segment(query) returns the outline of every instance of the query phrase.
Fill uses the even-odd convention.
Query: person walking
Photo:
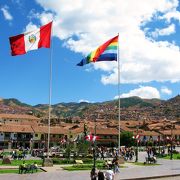
[[[103,172],[101,171],[99,171],[98,174],[98,180],[105,180],[105,177]]]
[[[106,180],[114,180],[114,175],[115,175],[112,169],[110,169],[105,172],[105,176]]]
[[[90,175],[91,179],[92,180],[97,180],[98,175],[95,168],[92,168]]]

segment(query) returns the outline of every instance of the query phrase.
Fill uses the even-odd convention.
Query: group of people
[[[26,164],[24,160],[23,162],[19,167],[19,174],[21,174],[25,173],[25,174],[29,172],[32,173],[34,172],[34,169],[37,173],[38,167],[38,166],[36,162],[35,162],[32,164]]]
[[[15,160],[16,159],[20,160],[25,158],[26,154],[26,150],[20,149],[16,150],[13,150],[12,153],[11,158]]]
[[[109,180],[114,180],[114,176],[115,174],[113,170],[109,168],[108,170],[104,172],[99,170],[99,172],[96,172],[98,171],[94,168],[93,167],[90,174],[91,180],[98,180],[96,179],[101,180],[106,180],[104,179]]]
[[[131,147],[132,148],[124,147],[120,149],[120,153],[123,158],[124,156],[124,160],[126,161],[130,160],[131,161],[132,160],[134,155],[135,155],[134,149]]]
[[[94,168],[92,168],[90,175],[91,176],[91,180],[97,180],[98,177],[98,180],[114,180],[114,176],[115,174],[120,172],[120,168],[118,160],[118,159],[117,155],[112,161],[106,160],[104,166],[107,170],[104,172],[101,171],[97,172],[98,171]]]

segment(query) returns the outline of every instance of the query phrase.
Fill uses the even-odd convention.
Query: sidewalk
[[[167,177],[180,176],[180,161],[173,160],[173,161],[168,160],[164,160],[166,161],[164,162],[159,163],[162,165],[152,166],[137,166],[135,165],[127,168],[121,169],[121,171],[120,173],[115,175],[115,179],[120,180],[128,180],[135,179],[133,180],[140,179],[138,180],[145,179],[143,180],[152,179],[163,177]]]
[[[134,165],[130,163],[125,163],[125,165],[123,165],[128,167],[126,168],[122,168],[120,169],[120,173],[115,174],[115,180],[121,180],[144,179],[144,180],[163,177],[167,177],[180,176],[180,161],[176,160],[158,160],[158,163],[162,165],[150,166],[142,166]],[[80,171],[70,172],[62,170],[62,165],[55,165],[52,167],[44,167],[42,168],[48,172],[59,172],[63,178],[64,180],[66,179],[66,175],[68,174],[71,176],[70,174],[74,174],[73,177],[78,180],[82,178],[78,177],[79,176],[83,175],[85,179],[84,180],[89,179],[90,171]]]
[[[139,166],[127,163],[124,165],[128,167],[126,168],[121,168],[119,173],[115,175],[115,180],[128,180],[137,179],[141,180],[142,179],[146,180],[150,179],[154,179],[158,177],[160,178],[161,177],[170,176],[168,179],[169,180],[173,179],[172,175],[173,176],[177,176],[178,174],[180,177],[180,161],[178,160],[168,160],[158,159],[158,164],[162,164],[161,165],[151,166]],[[42,180],[90,180],[90,172],[89,170],[83,171],[68,171],[62,170],[62,166],[66,166],[64,165],[55,165],[52,167],[43,167],[41,168],[48,172],[44,172],[32,174],[21,174],[23,175],[15,174],[0,174],[0,180],[8,180],[12,178],[14,180],[24,179],[33,180],[35,179]],[[0,166],[0,168],[10,168],[10,166]],[[17,167],[11,166],[12,168],[16,168]]]

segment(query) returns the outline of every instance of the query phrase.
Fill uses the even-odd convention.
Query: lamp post
[[[172,148],[173,144],[173,135],[172,130],[173,132],[173,125],[171,121],[171,147],[170,160],[172,160],[173,156]]]
[[[160,140],[160,135],[159,133],[158,140],[159,152],[159,156],[160,154],[160,142],[161,138]]]
[[[139,122],[136,128],[138,129],[136,129],[137,131],[137,132],[136,135],[137,133],[136,138],[136,157],[135,162],[138,162],[138,136],[139,126]]]
[[[171,121],[171,151],[170,158],[172,161],[173,157],[173,128],[175,128],[175,125],[176,121]]]
[[[95,139],[94,144],[93,153],[94,165],[93,165],[95,169],[96,167],[96,141]],[[94,136],[96,136],[96,120],[95,118],[94,125]]]
[[[93,168],[96,168],[96,141],[94,141],[93,144]],[[96,136],[96,120],[97,116],[95,115],[93,115],[94,123],[94,136]]]

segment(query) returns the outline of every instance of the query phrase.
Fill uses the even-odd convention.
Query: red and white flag
[[[97,140],[98,138],[99,140],[99,136],[98,136],[89,135],[85,136],[85,139],[88,141],[93,141],[93,142]]]
[[[140,137],[139,133],[138,135],[131,137],[134,139],[139,139]]]
[[[62,144],[66,143],[66,139],[65,138],[61,138],[60,141],[61,145]]]
[[[25,54],[29,51],[38,49],[42,47],[49,48],[50,48],[51,34],[51,32],[52,22],[51,22],[47,24],[36,29],[36,30],[22,34],[10,37],[9,39],[11,47],[11,55],[13,56]]]

